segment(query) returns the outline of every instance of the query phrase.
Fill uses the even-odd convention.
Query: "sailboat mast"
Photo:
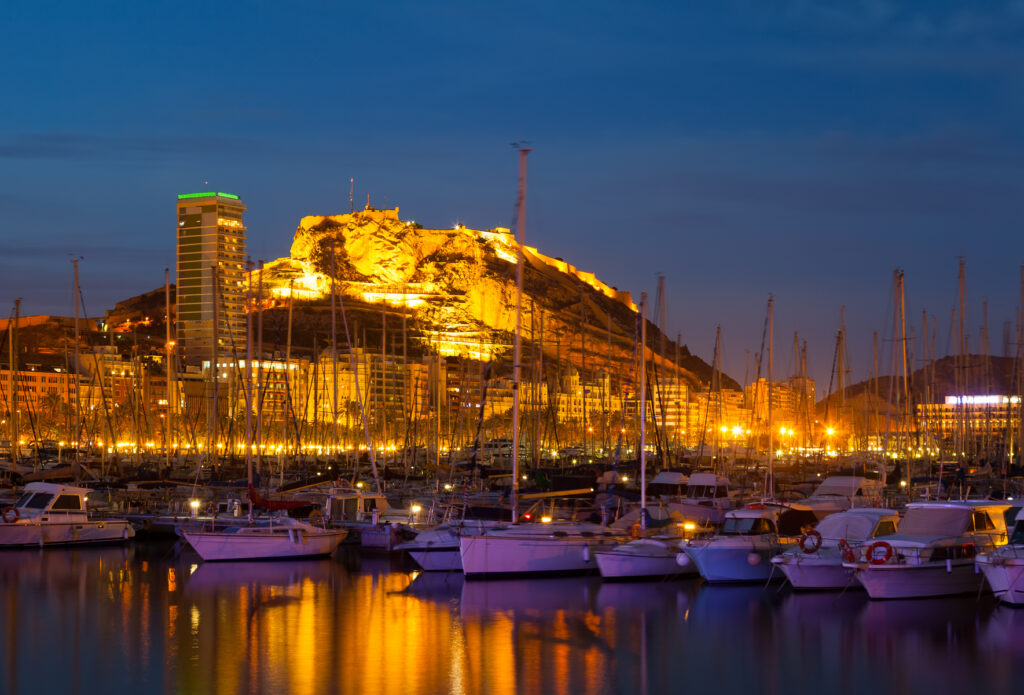
[[[252,320],[251,312],[252,304],[252,263],[248,260],[247,269],[246,332],[246,361],[245,384],[246,427],[245,448],[246,456],[247,478],[250,492],[253,488],[252,431]],[[248,519],[251,523],[253,516],[253,504],[250,496]]]
[[[210,266],[213,303],[212,312],[213,319],[212,334],[212,348],[210,370],[211,377],[210,392],[211,401],[208,416],[208,446],[207,455],[211,473],[217,462],[217,455],[216,448],[218,436],[218,407],[219,335],[219,299],[217,266]],[[251,273],[251,262],[248,262],[247,269]],[[235,365],[237,363],[237,350],[234,354]]]
[[[1018,449],[1018,466],[1024,457],[1024,410],[1024,264],[1020,268],[1020,316],[1018,320],[1019,324],[1019,361],[1017,367],[1018,378],[1017,391],[1018,399],[1017,416],[1018,435],[1017,439]]]
[[[773,441],[773,336],[773,297],[769,295],[768,306],[768,365],[767,369],[768,377],[768,479],[765,492],[766,497],[770,499],[774,497],[773,459],[774,452]]]
[[[171,465],[170,461],[173,403],[172,392],[172,352],[170,303],[169,280],[169,268],[165,268],[165,316],[166,360],[165,371],[167,379],[166,396],[167,409],[165,416],[165,431],[164,436],[165,458],[165,467],[169,470]],[[76,447],[76,460],[77,458],[77,445]]]
[[[337,466],[338,430],[338,375],[336,341],[336,297],[335,280],[336,270],[334,241],[332,239],[331,256],[331,346],[332,381],[332,424],[333,432],[331,461]],[[351,352],[351,343],[349,347]]]
[[[9,374],[10,420],[11,426],[10,443],[11,459],[14,464],[18,463],[20,452],[20,444],[19,440],[20,432],[18,420],[18,372],[17,327],[19,320],[21,299],[15,299],[14,318],[9,324]]]
[[[646,322],[646,292],[642,292],[640,305],[641,333],[640,360],[640,465],[641,491],[641,513],[640,518],[642,531],[646,531],[647,527],[646,492]]]
[[[76,467],[80,462],[79,446],[81,437],[81,403],[79,389],[80,358],[79,347],[80,336],[79,329],[79,311],[80,299],[78,259],[73,259],[74,275],[75,335],[74,351],[75,355],[74,363],[75,385],[75,413],[76,419],[74,443],[75,451],[75,461]]]
[[[511,502],[513,523],[518,522],[519,456],[519,404],[521,336],[522,291],[523,287],[523,249],[525,225],[526,161],[531,148],[519,148],[519,179],[516,216],[517,220],[516,308],[513,363],[513,378],[512,473]]]
[[[906,438],[903,443],[905,448],[909,446],[910,438],[911,414],[911,395],[909,389],[909,383],[906,326],[905,303],[904,274],[901,270],[898,276],[898,282],[901,340],[901,346],[903,377],[903,390],[905,411],[903,417],[906,429]],[[909,488],[911,457],[908,452],[907,459],[907,468],[908,492]]]

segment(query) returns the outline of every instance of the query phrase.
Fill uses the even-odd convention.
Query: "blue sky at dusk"
[[[922,308],[938,318],[938,352],[951,350],[950,313],[957,300],[957,256],[966,257],[971,347],[978,348],[983,298],[988,300],[992,352],[1002,355],[1004,322],[1014,322],[1020,297],[1021,205],[1024,196],[1024,2],[785,1],[428,3],[422,2],[121,2],[85,3],[8,0],[0,8],[3,105],[0,114],[0,295],[6,314],[19,296],[25,313],[71,313],[71,258],[81,256],[83,290],[89,314],[100,315],[117,301],[162,285],[164,267],[174,267],[174,194],[211,188],[243,196],[252,258],[269,260],[286,255],[300,216],[347,212],[349,177],[355,177],[357,203],[400,208],[402,217],[429,226],[509,227],[515,199],[517,139],[531,142],[526,241],[624,290],[654,293],[657,273],[666,275],[668,330],[710,361],[716,324],[723,325],[725,370],[742,381],[746,350],[758,351],[768,293],[776,297],[776,376],[791,373],[793,331],[808,339],[811,371],[826,391],[840,309],[845,304],[853,381],[869,375],[871,333],[892,331],[892,270],[904,268],[913,336],[919,337]]]

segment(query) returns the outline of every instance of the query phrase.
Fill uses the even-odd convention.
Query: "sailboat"
[[[460,556],[465,577],[498,576],[514,576],[595,572],[597,568],[592,552],[616,546],[622,534],[598,524],[569,521],[554,521],[520,524],[518,507],[519,459],[519,404],[521,304],[523,280],[523,242],[526,178],[526,159],[529,149],[519,149],[519,190],[517,204],[517,290],[513,366],[513,425],[511,509],[512,524],[460,535]]]
[[[332,554],[349,533],[346,529],[329,529],[291,518],[283,514],[289,503],[264,500],[258,496],[253,485],[252,436],[252,375],[251,332],[251,267],[250,263],[250,281],[247,306],[246,373],[246,454],[249,494],[253,503],[261,503],[266,507],[278,507],[282,515],[256,521],[252,517],[251,504],[248,523],[219,529],[182,529],[182,535],[204,561],[254,560],[316,557]]]
[[[608,579],[654,578],[685,575],[696,576],[696,567],[679,565],[676,559],[679,549],[679,537],[656,536],[638,538],[613,548],[595,553],[597,564],[602,577]],[[642,293],[640,308],[641,334],[640,387],[640,427],[641,509],[638,532],[641,536],[645,535],[647,518],[646,505],[647,490],[646,477],[646,293]]]

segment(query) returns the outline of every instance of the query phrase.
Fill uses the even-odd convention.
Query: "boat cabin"
[[[689,484],[685,495],[687,499],[699,502],[709,502],[717,505],[729,502],[729,480],[723,477],[712,473],[692,473],[689,478]]]
[[[770,534],[776,534],[782,536],[797,536],[801,534],[804,527],[815,523],[816,519],[813,513],[807,510],[771,505],[753,504],[743,508],[727,512],[719,535],[745,535],[752,536]]]
[[[70,517],[83,518],[87,517],[87,502],[90,489],[52,483],[34,482],[26,485],[23,493],[13,507],[18,518],[37,518],[43,522],[57,517],[65,521]],[[5,521],[15,515],[5,512]]]
[[[333,523],[360,522],[370,522],[382,520],[385,513],[391,510],[391,505],[383,494],[367,492],[355,487],[346,486],[331,489],[326,501],[325,511],[328,522]]]
[[[669,497],[681,497],[687,493],[689,478],[684,473],[673,471],[660,471],[647,485],[647,494],[652,497],[664,496]]]
[[[826,547],[835,546],[841,540],[845,540],[849,543],[858,544],[872,539],[895,534],[899,523],[899,514],[891,509],[859,508],[830,515],[820,521],[814,529],[822,536],[822,545]]]

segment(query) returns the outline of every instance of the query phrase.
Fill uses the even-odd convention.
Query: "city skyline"
[[[252,260],[284,257],[303,215],[348,212],[349,178],[355,178],[355,206],[401,207],[402,217],[440,228],[460,222],[478,229],[511,225],[515,178],[513,139],[532,141],[526,242],[636,296],[654,293],[657,272],[667,276],[667,331],[710,362],[716,323],[723,325],[724,371],[743,381],[746,351],[758,351],[768,294],[776,296],[776,377],[790,369],[792,331],[809,340],[809,371],[825,393],[842,305],[846,306],[852,382],[871,371],[871,331],[892,332],[891,273],[898,266],[906,271],[909,323],[918,337],[922,307],[938,319],[938,354],[954,352],[949,311],[956,306],[957,256],[967,257],[968,333],[976,347],[984,297],[989,300],[991,353],[1002,354],[1004,322],[1014,323],[1020,293],[1015,201],[1020,197],[1021,103],[1012,66],[1020,62],[1023,16],[1014,2],[958,9],[924,3],[791,3],[768,6],[737,2],[708,7],[606,4],[580,12],[524,4],[514,14],[450,3],[438,11],[396,3],[348,11],[312,3],[299,9],[225,4],[209,11],[211,20],[233,29],[207,45],[191,37],[189,6],[96,12],[57,2],[53,13],[34,6],[7,10],[12,35],[2,50],[10,63],[28,66],[4,78],[17,99],[0,118],[5,237],[0,286],[6,304],[22,296],[24,313],[71,313],[71,257],[79,257],[88,313],[98,315],[117,301],[156,288],[174,262],[172,194],[203,190],[230,190],[246,200]],[[214,73],[223,79],[218,95],[194,99],[193,81]],[[120,210],[105,214],[115,190]]]

